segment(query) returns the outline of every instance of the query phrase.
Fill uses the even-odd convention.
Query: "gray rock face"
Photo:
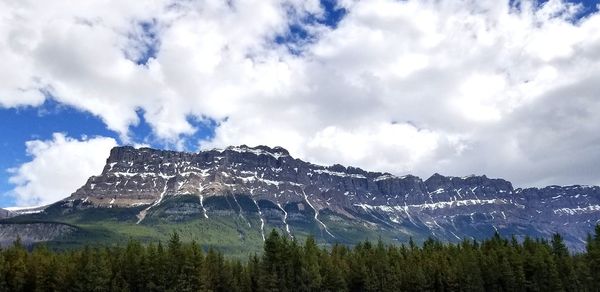
[[[10,218],[15,216],[16,214],[13,212],[5,209],[1,209],[0,207],[0,219]]]
[[[43,223],[0,223],[0,246],[6,246],[12,244],[18,237],[24,245],[28,245],[39,242],[47,242],[69,234],[76,231],[75,227],[66,224],[56,223]]]
[[[138,216],[139,222],[143,221],[148,211],[160,205],[164,200],[174,196],[189,195],[198,197],[198,202],[182,204],[169,215],[175,218],[208,215],[202,203],[211,197],[245,195],[255,201],[267,201],[288,210],[288,206],[295,206],[284,215],[291,220],[304,216],[299,208],[313,210],[315,219],[325,231],[327,227],[318,216],[325,211],[336,214],[348,220],[364,222],[400,232],[420,232],[451,241],[458,241],[465,237],[487,237],[496,232],[509,236],[548,236],[555,232],[563,233],[571,247],[581,249],[586,236],[600,220],[600,187],[577,186],[516,189],[506,180],[489,178],[485,176],[449,177],[436,174],[424,181],[416,176],[396,176],[388,173],[370,172],[357,168],[340,166],[319,166],[293,158],[284,148],[248,147],[243,145],[224,149],[190,153],[157,150],[148,148],[117,147],[112,150],[102,174],[93,177],[64,202],[84,202],[87,207],[146,207]]]

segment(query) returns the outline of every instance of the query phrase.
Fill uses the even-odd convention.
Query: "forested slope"
[[[550,242],[527,238],[522,242],[504,239],[497,235],[481,242],[466,240],[458,244],[447,244],[433,240],[426,241],[423,246],[409,245],[386,245],[380,241],[376,243],[364,242],[351,248],[338,244],[329,249],[319,248],[311,236],[302,244],[272,231],[266,238],[263,254],[250,256],[244,260],[226,258],[213,248],[206,249],[194,243],[183,243],[175,232],[167,243],[143,245],[133,240],[125,246],[84,248],[58,253],[40,246],[29,252],[18,243],[0,252],[0,290],[5,291],[598,291],[600,287],[600,225],[589,238],[586,253],[571,254],[558,233]]]

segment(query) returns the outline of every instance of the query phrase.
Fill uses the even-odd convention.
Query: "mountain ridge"
[[[66,218],[82,212],[95,213],[110,209],[115,222],[150,228],[158,224],[186,224],[193,222],[202,225],[226,222],[240,240],[264,238],[265,228],[277,228],[291,236],[316,234],[322,242],[357,242],[367,236],[381,236],[391,241],[402,242],[410,238],[424,238],[431,236],[448,241],[459,241],[465,238],[485,238],[497,232],[505,236],[518,236],[548,237],[555,232],[562,233],[570,246],[578,250],[582,249],[585,237],[600,220],[600,188],[595,186],[549,186],[542,188],[514,188],[511,182],[500,178],[490,178],[485,175],[460,177],[444,176],[437,172],[425,180],[413,175],[398,176],[388,173],[367,171],[360,168],[340,165],[323,166],[293,158],[285,148],[277,147],[239,145],[193,153],[122,146],[113,148],[100,175],[90,177],[87,182],[69,197],[50,206],[40,213],[27,215],[31,218]]]

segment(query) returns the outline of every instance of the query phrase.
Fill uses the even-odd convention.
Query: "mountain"
[[[16,214],[10,210],[6,209],[4,209],[0,208],[0,219],[13,217]]]
[[[103,242],[115,243],[132,237],[143,240],[164,239],[173,230],[178,230],[185,238],[236,252],[250,251],[260,247],[266,233],[274,228],[300,239],[312,233],[322,243],[341,243],[352,244],[362,240],[379,238],[389,242],[406,242],[410,238],[420,241],[430,236],[453,242],[469,238],[487,238],[497,232],[505,236],[549,237],[556,232],[562,233],[570,247],[579,250],[584,249],[586,236],[600,220],[600,186],[550,186],[542,188],[514,188],[509,181],[482,176],[452,177],[436,174],[425,180],[412,175],[400,176],[338,165],[320,166],[296,159],[281,147],[270,148],[265,146],[250,147],[243,145],[194,153],[158,150],[147,148],[119,147],[113,148],[101,174],[92,177],[68,198],[39,210],[0,221],[0,239],[3,239],[2,228],[12,230],[23,224],[46,224],[39,232],[44,232],[44,228],[54,230],[52,238],[45,237],[41,240],[61,246]]]

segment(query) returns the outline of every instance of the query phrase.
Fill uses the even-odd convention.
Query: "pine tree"
[[[282,240],[277,232],[273,229],[269,235],[265,240],[264,245],[264,251],[262,261],[262,266],[260,275],[259,286],[261,291],[280,291],[279,279],[281,263],[280,255],[280,251],[282,244]]]
[[[219,257],[217,253],[213,248],[209,248],[203,263],[201,271],[201,279],[202,287],[201,291],[217,291],[219,286],[219,275],[221,267],[221,263]]]
[[[184,281],[181,279],[184,256],[182,245],[178,232],[173,232],[168,242],[167,249],[168,256],[167,259],[167,267],[166,282],[167,288],[176,289],[179,282]]]
[[[8,285],[6,281],[7,265],[4,254],[5,253],[0,250],[0,291],[8,291]]]
[[[180,270],[179,275],[176,281],[175,290],[178,291],[197,291],[202,287],[202,282],[200,272],[203,260],[201,251],[196,243],[194,241],[189,245],[181,248],[181,259],[176,263],[180,265],[179,270]]]
[[[331,256],[324,254],[321,258],[320,264],[322,271],[323,276],[322,279],[322,291],[343,291],[346,289],[346,285],[343,273],[343,271],[337,267],[334,263],[335,259]]]
[[[28,254],[22,245],[20,238],[18,238],[9,249],[5,253],[5,260],[6,268],[3,270],[6,272],[5,277],[6,281],[6,285],[9,291],[22,291],[25,289],[26,285],[27,266],[26,265]]]
[[[147,275],[142,274],[140,269],[143,265],[143,260],[145,256],[145,248],[137,241],[129,240],[124,251],[119,258],[120,263],[118,266],[124,279],[127,283],[130,290],[133,291],[143,291],[145,286],[148,281],[146,278]]]
[[[365,246],[370,246],[366,243],[359,243],[354,249],[351,253],[349,257],[349,267],[348,280],[347,280],[350,291],[365,291],[367,286],[366,279],[367,281],[369,271],[368,270],[366,262],[364,258],[362,250],[366,249]]]
[[[101,256],[98,251],[87,246],[77,255],[75,277],[72,289],[75,291],[109,291],[111,277],[108,262],[106,261],[107,257]]]
[[[56,291],[61,289],[61,283],[63,283],[64,274],[62,268],[57,261],[55,254],[50,251],[44,246],[37,246],[32,253],[28,270],[31,274],[35,270],[35,277],[31,279],[34,281],[33,285],[27,285],[34,287],[33,291]]]
[[[306,239],[304,246],[303,264],[304,268],[303,276],[305,277],[305,286],[308,291],[319,291],[321,286],[322,280],[319,263],[320,252],[318,247],[315,242],[314,237],[310,236]]]
[[[159,291],[157,286],[156,279],[154,263],[156,259],[157,255],[156,247],[154,244],[150,243],[146,248],[144,255],[141,261],[140,272],[144,277],[143,290],[151,292],[154,291]]]
[[[483,282],[480,266],[478,260],[480,255],[478,251],[471,243],[471,242],[465,239],[458,247],[458,278],[459,286],[463,288],[466,291],[484,291]]]
[[[249,286],[251,291],[258,291],[261,283],[262,275],[261,271],[262,271],[261,263],[259,257],[255,254],[248,260],[247,270],[249,281]]]
[[[190,261],[191,267],[188,267],[187,272],[191,273],[191,286],[193,291],[198,291],[202,286],[201,270],[203,265],[204,256],[201,248],[196,242],[192,242],[190,249],[190,257],[191,257]]]
[[[156,249],[156,255],[152,259],[152,264],[154,273],[153,274],[153,281],[156,285],[156,291],[163,291],[167,289],[168,259],[168,255],[165,250],[161,242],[158,242]]]
[[[590,274],[590,283],[593,290],[600,291],[600,224],[598,224],[595,229],[595,233],[593,237],[588,236],[587,249],[587,255]]]
[[[561,285],[565,290],[570,291],[576,291],[579,285],[578,281],[573,265],[572,259],[569,254],[568,248],[564,243],[562,236],[557,233],[553,235],[551,243],[552,247],[552,253],[557,266],[558,275],[560,276]]]

